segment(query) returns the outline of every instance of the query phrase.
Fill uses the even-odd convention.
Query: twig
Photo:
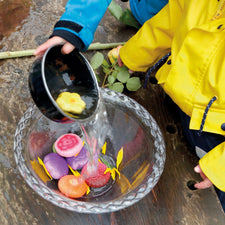
[[[125,42],[109,43],[102,43],[96,42],[98,43],[94,43],[89,46],[88,50],[97,50],[106,49],[110,49],[118,46],[119,45],[124,45],[125,43]]]
[[[113,63],[112,67],[111,67],[109,72],[105,74],[104,81],[103,79],[102,87],[106,87],[105,84],[107,77],[111,74],[115,67],[118,63],[117,61]]]
[[[18,51],[10,52],[0,52],[0,59],[16,58],[19,57],[32,56],[35,50],[34,49],[31,49],[27,50]]]
[[[11,51],[4,52],[0,52],[0,59],[5,59],[21,57],[34,56],[34,53],[35,49],[31,49],[27,50],[18,51],[10,52]],[[102,43],[96,42],[98,43],[94,43],[89,46],[88,50],[100,50],[113,48],[119,46],[117,45],[122,45],[126,42],[110,43]]]

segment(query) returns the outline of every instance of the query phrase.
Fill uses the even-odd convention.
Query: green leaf
[[[122,83],[118,82],[115,83],[111,85],[109,85],[109,89],[122,93],[124,89],[124,85]]]
[[[104,59],[102,65],[107,68],[110,68],[110,64]]]
[[[120,17],[119,20],[120,21],[125,24],[136,28],[139,29],[141,26],[134,16],[133,16],[132,12],[128,9],[125,9],[125,10]]]
[[[129,73],[127,68],[125,66],[125,70],[122,66],[119,70],[118,75],[117,73],[117,78],[120,82],[124,83],[128,82],[127,81],[130,77],[130,73]]]
[[[138,77],[131,77],[133,78],[129,78],[126,84],[127,89],[130,91],[137,91],[141,86],[140,78]]]
[[[120,70],[120,66],[118,64],[114,66],[114,68],[117,72],[118,71]]]
[[[101,66],[104,60],[104,55],[102,53],[98,52],[97,51],[91,59],[90,63],[93,69],[97,69],[100,65]]]
[[[112,1],[108,7],[109,12],[117,19],[119,20],[121,16],[123,13],[123,9],[113,0]]]
[[[103,163],[109,168],[113,169],[114,167],[106,160],[101,156],[99,154],[99,158],[102,162]]]
[[[104,59],[102,64],[103,72],[106,74],[110,74],[111,72],[111,67],[109,63]]]
[[[102,64],[103,72],[106,74],[110,74],[111,70],[103,65]]]
[[[118,71],[116,70],[114,70],[111,75],[116,79],[117,79],[117,77]]]
[[[108,82],[109,84],[113,84],[115,82],[116,78],[114,76],[110,75],[108,77]]]

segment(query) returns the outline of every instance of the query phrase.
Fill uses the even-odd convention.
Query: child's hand
[[[57,36],[54,36],[44,43],[37,48],[34,53],[35,56],[43,55],[46,50],[53,45],[60,44],[64,45],[63,46],[62,49],[62,53],[64,54],[68,54],[74,50],[75,46],[73,46],[73,45],[62,38]]]
[[[212,183],[206,176],[202,171],[199,165],[195,167],[194,170],[195,172],[200,174],[201,178],[204,180],[200,182],[195,184],[194,187],[198,189],[203,189],[211,187],[213,185]]]
[[[118,63],[119,67],[122,67],[123,65],[123,63],[120,57],[120,54],[118,57]]]

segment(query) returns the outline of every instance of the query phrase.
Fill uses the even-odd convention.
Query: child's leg
[[[160,11],[168,2],[168,0],[130,0],[130,7],[133,14],[138,21],[141,25],[146,21],[152,17]]]
[[[188,116],[180,110],[181,120],[184,132],[189,143],[191,144],[192,148],[196,150],[196,146],[197,147],[205,151],[206,153],[213,149],[216,146],[225,141],[225,137],[221,135],[206,132],[202,132],[199,136],[199,132],[196,130],[191,130],[189,129],[190,117]],[[198,152],[195,153],[198,155]]]
[[[201,157],[212,149],[219,144],[225,141],[225,137],[221,135],[209,133],[207,132],[203,132],[199,135],[198,131],[189,129],[190,117],[188,116],[180,110],[181,120],[184,132],[188,141],[192,147],[194,149],[195,149],[197,155],[201,158]],[[225,213],[225,192],[220,191],[220,190],[215,187],[218,197],[219,198]]]

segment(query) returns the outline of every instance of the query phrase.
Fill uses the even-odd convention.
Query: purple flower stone
[[[49,154],[45,156],[43,162],[47,170],[54,180],[55,179],[59,179],[64,176],[68,174],[69,170],[66,160],[62,157],[56,153],[49,153]]]
[[[70,165],[73,170],[77,170],[82,169],[84,165],[88,162],[89,158],[88,160],[88,152],[86,148],[84,147],[83,146],[80,152],[77,156],[69,157],[66,158],[67,163]]]

